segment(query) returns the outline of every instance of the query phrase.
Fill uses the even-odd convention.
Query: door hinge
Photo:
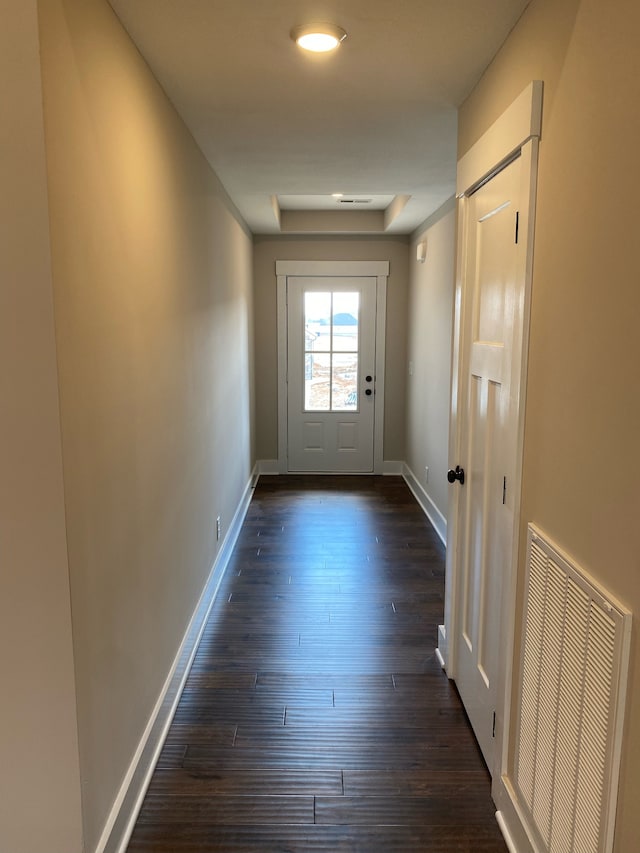
[[[504,506],[506,503],[506,493],[507,489],[506,476],[504,476],[503,481],[503,491],[502,502]]]
[[[492,738],[495,738],[496,728],[496,713],[494,710],[493,714],[492,733]]]
[[[518,244],[519,232],[519,212],[516,212],[515,227],[515,244]]]

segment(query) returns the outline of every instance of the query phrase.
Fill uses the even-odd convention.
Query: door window
[[[306,412],[321,411],[358,411],[360,296],[359,292],[321,292],[307,291],[304,295],[304,404]]]

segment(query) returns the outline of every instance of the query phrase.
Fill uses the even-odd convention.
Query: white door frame
[[[287,399],[288,388],[287,375],[287,278],[300,276],[309,277],[376,277],[376,333],[374,427],[374,474],[383,474],[384,389],[385,379],[385,346],[387,281],[389,273],[389,261],[276,261],[277,291],[278,397],[278,472],[283,474],[288,472]]]
[[[496,763],[492,768],[494,800],[502,800],[498,787],[507,783],[514,639],[521,494],[525,402],[530,311],[538,147],[541,128],[542,102],[542,81],[533,81],[458,163],[457,182],[458,214],[458,248],[454,315],[450,433],[450,468],[459,463],[461,449],[461,422],[458,416],[462,404],[465,349],[461,336],[464,327],[463,316],[464,248],[467,236],[467,199],[477,189],[516,157],[521,156],[521,179],[519,243],[524,241],[524,251],[520,252],[516,276],[522,284],[523,302],[517,308],[522,321],[514,338],[513,353],[514,376],[519,376],[518,421],[512,452],[515,463],[514,483],[508,485],[514,495],[510,561],[511,571],[507,573],[501,605],[501,656],[498,662],[498,687],[496,717]],[[458,559],[457,549],[460,489],[452,487],[449,491],[445,593],[445,627],[441,633],[439,650],[444,660],[448,676],[455,679],[455,648],[458,620]]]

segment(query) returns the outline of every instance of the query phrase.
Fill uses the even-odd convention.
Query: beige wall
[[[532,78],[542,79],[545,84],[535,246],[529,380],[526,418],[522,531],[527,521],[534,521],[635,613],[630,686],[615,851],[625,853],[637,849],[640,826],[640,664],[637,642],[637,615],[640,611],[640,559],[636,531],[640,510],[638,483],[640,479],[640,336],[637,325],[640,314],[640,256],[638,252],[636,195],[640,190],[640,173],[635,162],[640,131],[640,6],[636,0],[534,0],[460,113],[460,153],[466,150]]]
[[[37,10],[35,0],[17,0],[3,4],[0,32],[0,187],[0,550],[0,672],[2,676],[0,743],[0,850],[10,853],[79,853],[83,849],[67,554],[65,535],[61,449],[50,264],[42,102],[38,56]]]
[[[216,178],[105,0],[43,0],[39,3],[51,225],[52,257],[82,785],[86,851],[94,850],[112,804],[158,696],[219,547],[215,537],[215,517],[220,513],[226,531],[250,477],[252,460],[250,426],[251,242]]]
[[[277,329],[275,260],[384,260],[390,262],[390,274],[388,282],[387,309],[384,460],[404,460],[405,434],[406,340],[408,273],[408,238],[325,238],[256,236],[254,240],[254,290],[256,325],[255,339],[256,387],[256,454],[258,459],[275,460],[278,453],[277,418]]]
[[[410,253],[410,282],[408,308],[408,361],[412,366],[412,374],[408,375],[406,461],[417,481],[438,510],[446,519],[448,498],[448,484],[446,478],[448,455],[453,297],[454,293],[455,230],[456,218],[453,198],[431,217],[412,237]],[[426,243],[426,259],[423,264],[416,260],[417,243]],[[429,467],[428,483],[425,474],[425,466]]]

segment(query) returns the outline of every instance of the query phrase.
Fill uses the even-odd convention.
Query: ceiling
[[[530,0],[256,0],[110,0],[111,5],[192,133],[253,233],[410,233],[454,193],[455,183],[457,108],[468,95]],[[333,21],[349,33],[337,52],[315,56],[299,49],[289,37],[292,27],[312,21]]]

